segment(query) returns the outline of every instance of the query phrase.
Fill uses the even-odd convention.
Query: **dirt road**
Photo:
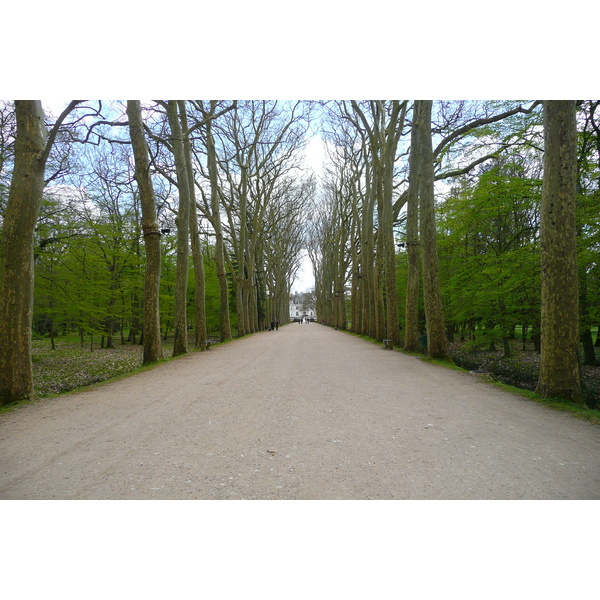
[[[264,332],[173,361],[149,371],[93,390],[38,402],[0,416],[0,499],[600,499],[600,428],[499,390],[472,375],[436,366],[317,324],[290,324],[275,332]]]

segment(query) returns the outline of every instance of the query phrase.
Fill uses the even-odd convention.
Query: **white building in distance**
[[[310,293],[294,293],[290,298],[290,310],[290,322],[299,321],[303,318],[307,318],[313,321],[317,319],[314,300],[314,294]]]

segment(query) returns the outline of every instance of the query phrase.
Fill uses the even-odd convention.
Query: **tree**
[[[432,358],[449,359],[446,337],[443,307],[440,287],[434,193],[434,170],[431,133],[431,119],[432,101],[416,101],[418,119],[418,147],[417,154],[419,162],[418,175],[420,218],[420,240],[422,263],[424,300],[427,330],[427,340],[428,356]]]
[[[371,124],[357,102],[352,101],[352,108],[365,129],[371,152],[372,172],[374,192],[377,199],[378,222],[377,243],[378,250],[377,258],[381,268],[381,274],[385,275],[385,298],[386,302],[385,335],[395,343],[399,342],[398,306],[396,276],[395,245],[393,237],[393,188],[394,166],[398,142],[402,133],[407,103],[395,100],[388,103],[381,101],[373,101],[369,103],[372,120]]]
[[[544,173],[541,212],[541,265],[542,271],[541,350],[540,373],[536,391],[546,397],[560,397],[582,404],[581,391],[579,347],[579,302],[575,213],[577,170],[577,133],[575,101],[545,101],[544,106]]]
[[[257,330],[257,271],[263,267],[257,263],[258,246],[267,242],[265,228],[267,206],[272,202],[280,202],[285,195],[280,195],[281,189],[291,186],[286,180],[286,175],[300,166],[295,158],[302,146],[306,117],[302,102],[284,103],[265,101],[238,102],[235,109],[228,114],[218,129],[218,149],[220,173],[226,176],[228,186],[222,186],[223,205],[227,215],[227,240],[230,247],[229,266],[235,290],[238,335],[242,336]],[[285,317],[283,313],[278,317],[281,323]]]
[[[481,324],[492,349],[497,338],[502,337],[505,357],[511,354],[509,338],[513,337],[516,326],[521,324],[524,341],[530,327],[539,332],[539,209],[542,179],[527,177],[527,171],[536,171],[527,164],[521,164],[516,156],[497,161],[493,167],[483,170],[476,184],[471,186],[466,183],[456,187],[440,208],[440,270],[446,322],[449,335],[459,328],[464,336],[466,328]]]
[[[597,259],[599,248],[598,208],[600,201],[600,126],[596,112],[600,112],[600,100],[589,100],[580,102],[578,109],[578,122],[584,121],[579,134],[577,170],[577,219],[578,259],[580,294],[580,316],[581,336],[585,365],[598,366],[599,362],[596,357],[591,327],[600,321],[599,315],[598,272]],[[600,336],[596,335],[596,346],[600,346]]]
[[[213,118],[216,112],[217,100],[210,100],[210,111],[205,112],[206,124],[206,138],[207,158],[210,186],[210,220],[215,232],[215,259],[219,284],[220,304],[221,342],[232,338],[229,310],[228,287],[226,275],[223,231],[220,215],[217,158],[212,127]]]
[[[405,312],[405,327],[404,350],[414,352],[419,350],[419,333],[418,329],[420,273],[419,266],[420,257],[419,246],[419,188],[420,176],[419,172],[420,162],[418,154],[419,140],[419,128],[423,125],[417,112],[419,105],[415,104],[413,108],[413,126],[411,132],[411,143],[409,161],[409,184],[407,192],[406,246],[407,254],[407,278]]]
[[[189,224],[195,284],[194,297],[195,339],[195,347],[198,348],[207,337],[206,322],[205,291],[205,271],[199,232],[198,216],[196,206],[195,181],[192,156],[192,145],[186,110],[186,103],[178,100],[183,138],[183,142],[186,165],[190,209],[189,214]]]
[[[140,196],[142,211],[142,228],[146,253],[146,263],[144,283],[144,323],[143,364],[148,364],[162,359],[162,348],[160,336],[160,313],[159,304],[161,259],[160,236],[154,191],[150,174],[150,163],[147,143],[144,135],[140,104],[139,100],[129,100],[127,104],[127,112],[129,120],[129,127],[135,162],[135,175]]]
[[[187,165],[186,161],[181,123],[180,106],[176,100],[169,100],[167,104],[167,113],[171,136],[172,150],[174,156],[179,196],[177,223],[177,271],[175,293],[175,325],[173,357],[188,353],[187,342],[187,293],[188,281],[190,214],[190,197]]]
[[[31,336],[34,278],[34,232],[42,200],[46,164],[60,126],[69,113],[77,106],[78,102],[74,101],[64,110],[49,134],[45,126],[43,109],[40,101],[15,101],[15,108],[17,127],[14,155],[14,167],[3,226],[0,271],[0,405],[31,399],[34,395],[31,359]]]

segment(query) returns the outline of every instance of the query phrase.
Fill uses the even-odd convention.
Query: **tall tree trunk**
[[[190,208],[189,217],[190,237],[194,270],[194,280],[195,284],[194,297],[195,335],[195,348],[199,347],[201,342],[207,339],[205,300],[205,276],[204,261],[199,234],[199,229],[196,205],[195,186],[195,181],[192,163],[192,151],[185,108],[185,101],[178,101],[183,137],[183,142],[187,176]]]
[[[154,196],[154,189],[150,175],[150,159],[142,122],[142,118],[139,100],[127,100],[127,114],[129,118],[129,130],[135,163],[135,176],[140,194],[140,200],[142,207],[142,229],[144,236],[144,244],[146,251],[146,271],[144,275],[144,300],[143,357],[142,361],[144,365],[163,359],[162,343],[160,336],[160,273],[161,265],[160,242],[160,232],[158,228],[158,219],[156,215],[156,200]]]
[[[35,227],[41,205],[44,183],[47,131],[44,125],[44,115],[40,101],[15,101],[17,131],[15,150],[14,168],[3,225],[0,273],[0,406],[33,398],[34,394],[31,355],[31,335],[33,306],[34,264],[33,249]]]
[[[212,124],[210,118],[206,126],[207,148],[207,155],[211,192],[212,225],[215,230],[216,239],[215,246],[215,256],[217,275],[219,285],[220,305],[221,340],[224,341],[232,338],[229,311],[228,287],[226,275],[223,234],[220,215],[220,210],[218,194],[216,151],[214,141],[212,134]],[[216,108],[216,100],[211,101],[211,116]]]
[[[560,397],[582,404],[581,393],[579,343],[579,313],[575,215],[577,147],[576,101],[545,101],[544,106],[544,173],[541,209],[541,266],[542,270],[541,345],[540,373],[536,391],[546,397]]]
[[[375,193],[377,206],[378,224],[376,237],[374,286],[375,298],[375,339],[382,341],[386,335],[386,319],[384,302],[385,276],[385,257],[384,242],[385,236],[383,232],[382,213],[382,174],[376,165],[373,171],[373,188]]]
[[[382,195],[382,226],[379,230],[384,232],[385,268],[387,323],[387,338],[392,340],[397,345],[400,341],[400,333],[398,309],[398,298],[396,272],[396,247],[393,233],[393,186],[394,162],[398,143],[403,127],[406,108],[406,103],[401,103],[395,99],[392,103],[392,111],[385,129],[381,128],[385,134],[381,144],[381,160],[383,168]]]
[[[432,101],[415,101],[420,104],[419,111],[421,143],[419,144],[420,156],[419,178],[420,216],[425,314],[427,327],[428,357],[449,360],[447,345],[443,307],[440,287],[435,214],[434,191],[434,172],[431,133],[431,123]]]
[[[400,342],[400,332],[398,314],[398,298],[396,274],[396,263],[395,244],[393,234],[392,205],[393,179],[393,164],[384,168],[382,208],[382,220],[379,234],[383,236],[382,244],[384,251],[385,263],[384,267],[385,273],[386,325],[386,337],[396,344]]]
[[[353,184],[352,203],[352,216],[350,237],[351,243],[351,262],[352,266],[351,283],[351,293],[350,297],[351,303],[351,331],[356,333],[360,332],[362,328],[361,323],[362,317],[360,288],[358,274],[360,267],[360,256],[358,252],[356,241],[358,236],[358,229],[360,226],[356,196],[356,190]]]
[[[178,104],[176,100],[168,100],[167,113],[171,134],[171,142],[175,163],[179,196],[178,213],[176,221],[177,225],[177,264],[174,303],[174,340],[173,357],[188,353],[187,342],[187,301],[189,250],[189,219],[190,212],[189,189],[182,133],[178,112]]]
[[[408,263],[405,315],[405,329],[404,350],[415,352],[419,350],[419,334],[418,330],[419,310],[420,273],[419,264],[420,258],[418,232],[419,228],[419,172],[418,145],[419,141],[418,128],[422,126],[417,113],[419,105],[415,103],[414,107],[409,162],[409,181],[407,205],[406,238],[406,247]]]
[[[247,243],[247,205],[248,183],[248,166],[242,163],[241,168],[241,180],[239,202],[240,219],[239,224],[239,236],[237,252],[237,276],[235,277],[236,287],[236,306],[238,326],[238,337],[242,337],[248,333],[247,327],[246,296],[245,287],[246,275],[245,271]]]
[[[361,261],[362,275],[361,284],[363,288],[364,308],[363,329],[361,333],[370,337],[375,337],[375,302],[374,241],[373,215],[374,207],[374,196],[371,192],[371,180],[367,170],[365,197],[363,203],[362,218],[362,242]]]

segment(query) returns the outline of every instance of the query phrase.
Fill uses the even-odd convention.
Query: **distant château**
[[[310,292],[306,292],[302,293],[294,293],[290,298],[290,322],[299,321],[303,318],[307,318],[312,321],[316,321],[317,317],[316,315],[314,293]]]

